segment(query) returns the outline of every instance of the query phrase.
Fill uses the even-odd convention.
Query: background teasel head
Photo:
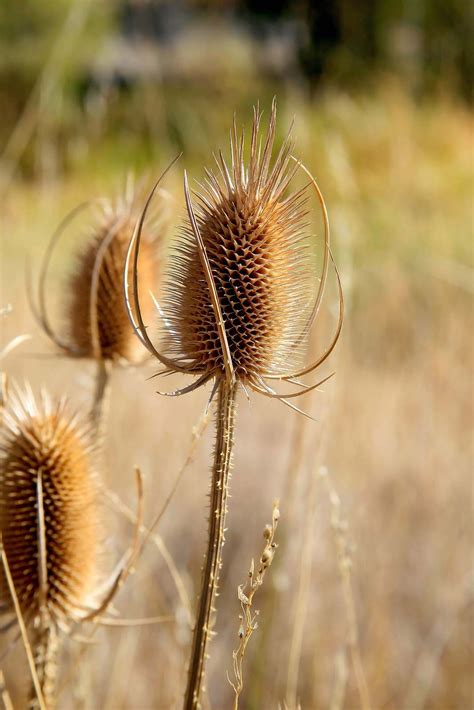
[[[93,469],[89,430],[76,418],[67,413],[64,401],[55,403],[44,394],[39,404],[28,390],[25,394],[11,393],[3,415],[0,455],[0,524],[5,552],[23,617],[26,623],[37,625],[41,614],[45,612],[53,624],[64,628],[86,616],[97,584],[97,568],[101,528],[99,518],[97,483]],[[2,576],[2,600],[8,611],[12,611],[11,597]]]
[[[312,371],[328,358],[339,338],[343,317],[343,299],[339,280],[340,312],[335,336],[324,354],[316,361],[305,367],[301,365],[306,349],[308,333],[318,311],[325,287],[330,256],[328,218],[323,198],[314,178],[292,155],[293,143],[289,133],[272,163],[276,124],[276,105],[273,101],[266,137],[260,137],[261,113],[255,108],[248,161],[244,160],[244,135],[238,136],[235,121],[231,135],[231,164],[229,168],[220,151],[216,160],[218,174],[206,170],[205,182],[197,196],[198,206],[193,208],[185,174],[185,193],[188,217],[175,247],[167,275],[161,312],[163,316],[163,354],[157,351],[147,335],[138,297],[136,274],[132,296],[127,294],[132,322],[143,343],[166,367],[165,372],[177,371],[200,376],[195,383],[173,394],[188,392],[215,377],[217,382],[225,376],[269,397],[280,397],[266,380],[281,380],[289,382]],[[316,269],[316,245],[308,227],[308,199],[310,186],[314,189],[323,214],[325,229],[324,254],[319,285]],[[129,262],[133,258],[136,266],[141,240],[141,229],[153,192],[145,206],[129,251]],[[291,193],[290,183],[301,168],[309,179],[306,186]],[[284,401],[314,388],[297,383],[301,389],[284,395]]]
[[[136,207],[137,193],[128,187],[125,196],[115,202],[100,200],[101,210],[92,227],[85,245],[76,252],[72,273],[64,284],[62,301],[65,305],[62,316],[64,335],[57,334],[52,328],[46,305],[46,286],[50,261],[57,243],[70,223],[88,204],[81,205],[67,216],[53,236],[44,257],[39,276],[37,305],[30,299],[33,311],[42,329],[57,346],[69,356],[133,363],[139,362],[144,352],[130,328],[123,297],[122,281],[128,245],[136,220]],[[140,287],[144,294],[156,287],[158,272],[157,250],[164,226],[161,217],[155,214],[149,221],[144,236],[142,257],[140,261]],[[147,313],[151,318],[153,306],[149,304]]]

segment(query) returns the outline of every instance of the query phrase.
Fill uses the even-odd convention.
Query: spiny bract
[[[92,466],[88,432],[75,417],[68,414],[64,402],[54,403],[44,394],[39,405],[29,391],[23,394],[11,394],[8,406],[4,411],[0,451],[0,524],[4,547],[21,609],[27,623],[38,618],[43,604],[52,620],[65,623],[79,620],[83,616],[93,593],[96,577],[100,527],[98,518],[97,495],[97,484]],[[11,599],[5,581],[2,577],[1,583],[3,600],[11,609]],[[42,583],[40,570],[42,564],[46,574]]]

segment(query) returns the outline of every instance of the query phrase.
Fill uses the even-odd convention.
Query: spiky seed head
[[[299,363],[305,344],[305,334],[315,297],[315,261],[305,223],[305,190],[287,195],[287,187],[297,167],[291,158],[292,142],[287,138],[272,165],[271,158],[275,134],[276,109],[274,104],[263,146],[259,145],[260,113],[255,110],[248,164],[244,165],[243,136],[239,139],[235,126],[231,142],[232,164],[228,167],[221,155],[217,158],[218,176],[206,170],[206,185],[199,194],[195,215],[215,284],[235,375],[240,381],[258,384],[261,377],[286,373],[289,367]],[[225,370],[224,355],[208,286],[191,221],[183,229],[174,252],[166,281],[165,314],[165,350],[188,364],[187,371],[218,376]]]
[[[77,255],[75,266],[66,289],[66,324],[72,349],[84,357],[94,357],[108,360],[136,362],[143,356],[143,351],[130,326],[124,300],[122,283],[128,244],[135,225],[135,214],[131,211],[111,209],[105,215],[93,232],[84,249]],[[147,316],[152,318],[153,310],[148,291],[155,289],[157,277],[156,246],[150,235],[145,234],[139,267],[140,273],[140,288],[146,296],[143,300],[147,305],[144,309]]]
[[[75,417],[67,414],[65,402],[53,403],[45,394],[38,404],[29,390],[26,394],[12,393],[4,415],[0,452],[0,523],[5,551],[23,615],[28,622],[34,621],[45,607],[52,621],[75,621],[80,619],[92,597],[96,581],[100,528],[98,508],[97,485],[92,466],[88,432]],[[11,598],[3,577],[1,587],[3,601],[10,605]],[[42,498],[42,512],[39,506]]]

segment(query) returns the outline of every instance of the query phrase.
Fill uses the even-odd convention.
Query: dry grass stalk
[[[31,336],[26,334],[24,335],[17,336],[8,342],[0,351],[0,363],[19,346],[24,342],[30,340]],[[8,378],[6,372],[0,369],[0,423],[1,425],[3,411],[6,406],[8,399]],[[0,309],[0,318],[7,316],[11,313],[12,310],[10,306]]]
[[[2,670],[0,670],[0,693],[5,710],[14,710],[10,695],[6,687],[4,675]]]
[[[253,558],[251,563],[247,582],[238,586],[238,598],[241,606],[240,625],[238,634],[240,642],[237,650],[233,651],[233,666],[235,681],[230,681],[235,693],[234,710],[238,708],[240,695],[243,689],[243,663],[247,646],[253,633],[258,628],[257,619],[259,614],[258,610],[253,610],[253,601],[256,593],[263,583],[266,571],[272,563],[277,545],[274,540],[280,516],[279,501],[275,501],[273,508],[272,521],[264,530],[265,546],[256,572]]]
[[[20,631],[20,635],[22,639],[31,675],[33,693],[30,694],[30,699],[33,694],[33,701],[39,706],[40,710],[46,710],[43,693],[35,663],[34,655],[29,640],[26,626],[16,592],[6,554],[4,549],[2,537],[0,533],[0,551],[3,570],[13,606],[17,619]]]
[[[140,525],[139,530],[144,537],[141,547],[141,550],[149,540],[156,546],[163,558],[172,578],[182,605],[186,613],[191,626],[193,616],[190,601],[186,588],[179,571],[162,537],[155,531],[170,503],[186,470],[194,459],[196,447],[203,433],[207,427],[210,413],[206,410],[193,430],[187,456],[176,477],[172,487],[161,509],[150,526]],[[136,513],[123,502],[117,494],[102,484],[101,487],[105,495],[117,511],[124,515],[129,521],[136,525],[137,521]]]
[[[199,706],[214,599],[218,587],[232,453],[237,387],[249,388],[269,398],[276,398],[300,412],[290,400],[322,384],[304,385],[297,378],[313,371],[329,357],[339,337],[343,316],[342,293],[339,282],[340,302],[339,323],[331,344],[320,358],[306,366],[301,366],[309,329],[318,311],[324,289],[329,251],[329,231],[327,214],[319,187],[304,167],[322,209],[325,223],[325,243],[323,276],[318,290],[314,288],[316,277],[310,239],[305,224],[307,187],[287,195],[287,189],[301,165],[292,158],[292,141],[288,135],[272,165],[272,155],[276,126],[276,107],[274,102],[263,144],[259,146],[261,113],[255,109],[248,164],[244,160],[244,135],[238,136],[235,121],[231,136],[231,166],[227,165],[221,153],[217,159],[218,176],[206,170],[206,185],[198,196],[199,206],[195,212],[185,173],[184,188],[189,221],[182,230],[169,269],[163,308],[158,305],[164,324],[164,352],[159,352],[149,338],[140,307],[137,270],[141,236],[146,214],[162,176],[147,200],[129,247],[124,283],[130,319],[140,340],[165,368],[159,374],[178,372],[198,376],[193,384],[168,394],[178,397],[214,380],[210,401],[217,395],[217,435],[211,481],[209,535],[184,706],[189,710]],[[268,381],[278,380],[296,385],[298,389],[283,395],[276,392]],[[133,263],[131,285],[127,277]]]
[[[331,525],[334,531],[337,550],[338,561],[347,621],[347,642],[352,666],[360,699],[362,710],[368,710],[372,708],[369,691],[363,665],[359,641],[359,633],[351,575],[352,562],[347,537],[347,524],[341,514],[341,504],[339,496],[331,481],[327,468],[321,467],[320,474],[325,482],[331,506]]]
[[[309,484],[309,490],[304,527],[301,543],[301,554],[298,585],[294,601],[294,625],[290,645],[287,676],[286,701],[287,707],[291,710],[298,708],[298,700],[297,696],[300,660],[309,600],[311,589],[311,568],[314,537],[314,532],[317,480],[314,472]]]
[[[414,666],[412,679],[408,687],[406,698],[404,704],[404,710],[422,710],[428,705],[438,669],[444,652],[451,636],[462,616],[472,605],[474,601],[474,580],[471,569],[458,591],[459,597],[452,601],[448,608],[437,618],[430,632],[418,658]]]
[[[330,701],[329,710],[343,710],[348,676],[347,659],[347,655],[345,649],[338,652],[335,659],[335,677]]]

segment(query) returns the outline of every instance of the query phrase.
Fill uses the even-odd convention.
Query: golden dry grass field
[[[252,556],[258,559],[274,499],[279,498],[281,517],[276,536],[279,548],[254,603],[260,614],[245,657],[241,708],[256,710],[284,707],[310,710],[367,707],[367,692],[374,710],[469,710],[473,704],[472,329],[472,115],[448,98],[419,104],[389,83],[372,96],[358,97],[331,90],[311,102],[289,96],[278,97],[280,137],[295,116],[296,151],[314,172],[327,201],[335,257],[341,273],[346,303],[343,335],[325,370],[337,374],[318,391],[299,401],[318,421],[306,420],[277,401],[239,395],[234,467],[215,638],[211,641],[204,706],[218,710],[232,706],[232,650],[238,646],[239,612],[237,586],[245,581]],[[190,614],[194,613],[205,541],[213,423],[212,417],[156,530],[161,538],[151,541],[114,603],[122,618],[167,617],[162,624],[100,629],[89,646],[69,639],[61,661],[59,708],[179,708],[184,689],[190,641]],[[27,255],[36,268],[56,223],[79,201],[115,194],[130,166],[118,151],[113,170],[93,153],[65,178],[48,185],[14,182],[2,199],[1,305],[12,304],[12,313],[1,321],[2,344],[22,332],[34,337],[2,363],[12,379],[67,396],[73,408],[85,411],[90,403],[95,364],[58,357],[34,323],[25,297],[24,264]],[[200,421],[210,392],[200,389],[176,400],[157,395],[157,389],[184,385],[184,379],[148,380],[157,363],[113,371],[111,405],[101,477],[128,506],[135,507],[133,465],[140,465],[144,479],[145,522],[149,523],[163,506],[189,451],[193,429]],[[198,118],[217,127],[200,142],[189,140],[184,156],[165,183],[171,198],[169,241],[183,212],[182,169],[198,180],[219,146],[227,152],[231,110],[213,124],[211,106]],[[59,328],[65,300],[64,285],[75,246],[88,234],[86,217],[68,232],[53,264],[47,296]],[[104,498],[103,572],[110,572],[127,546],[133,529],[129,522]],[[21,641],[1,664],[15,707],[19,707],[29,680]],[[321,316],[311,338],[311,353],[321,352],[330,338],[337,320],[337,289],[332,273]],[[172,154],[143,160],[152,180]],[[239,110],[238,121],[250,124],[251,104]],[[314,231],[321,240],[322,224],[314,206]],[[172,577],[166,555],[170,555],[176,571]],[[150,324],[150,334],[157,333],[158,321]]]

